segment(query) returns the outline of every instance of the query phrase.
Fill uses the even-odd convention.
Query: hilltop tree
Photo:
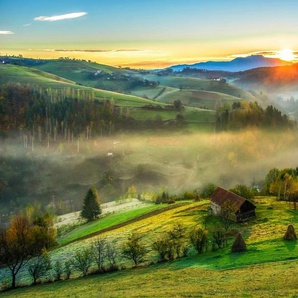
[[[101,213],[100,202],[99,196],[97,190],[95,186],[93,186],[93,187],[89,189],[86,195],[83,203],[83,207],[81,212],[81,216],[89,221],[91,221],[98,217]]]

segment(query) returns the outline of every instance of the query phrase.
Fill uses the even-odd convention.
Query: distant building
[[[212,215],[217,216],[221,216],[225,212],[229,212],[230,219],[239,222],[248,220],[255,217],[255,210],[256,206],[244,198],[222,188],[218,187],[213,194],[211,198],[211,211]]]

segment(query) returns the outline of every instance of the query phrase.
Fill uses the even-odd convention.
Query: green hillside
[[[142,75],[138,76],[140,72],[128,69],[123,69],[95,63],[76,60],[61,59],[57,60],[49,60],[39,65],[33,65],[33,67],[74,81],[80,84],[91,87],[107,90],[130,94],[133,90],[144,87],[148,89],[155,89],[156,83],[152,86],[142,78]]]
[[[85,86],[79,85],[72,81],[43,71],[38,70],[34,68],[30,68],[22,66],[16,66],[14,65],[6,64],[0,66],[0,84],[8,83],[12,82],[14,83],[27,84],[44,88],[61,89],[65,89],[70,88],[76,90],[92,91],[94,94],[94,98],[101,100],[108,99],[113,100],[116,105],[121,106],[142,106],[148,104],[156,104],[155,102],[134,96],[127,95],[109,91],[90,88]]]
[[[237,97],[222,93],[216,92],[185,89],[180,90],[176,89],[176,90],[170,93],[164,93],[156,99],[160,102],[171,103],[176,100],[180,100],[183,105],[196,107],[203,108],[213,110],[226,103],[230,105],[234,102],[238,102],[243,99]]]
[[[272,197],[256,197],[254,201],[256,208],[256,218],[248,222],[235,224],[230,229],[227,244],[224,248],[218,249],[209,248],[208,252],[198,254],[194,248],[190,246],[187,255],[170,261],[158,262],[157,252],[152,250],[152,243],[173,229],[178,223],[184,227],[185,242],[189,241],[189,234],[195,226],[207,229],[211,241],[213,232],[220,224],[220,219],[208,216],[209,199],[198,202],[187,201],[182,204],[175,204],[169,209],[160,209],[156,214],[151,212],[148,206],[148,216],[141,217],[113,228],[114,214],[102,219],[103,225],[98,221],[98,233],[102,239],[113,241],[118,253],[117,262],[120,266],[121,270],[112,273],[100,274],[95,272],[96,268],[95,264],[88,270],[94,274],[80,279],[80,272],[74,271],[70,280],[48,283],[1,293],[2,297],[64,297],[68,296],[83,297],[212,297],[235,297],[235,288],[237,288],[237,297],[296,297],[298,287],[296,274],[298,262],[296,241],[286,241],[282,238],[290,222],[296,227],[298,222],[297,212],[286,202],[278,201]],[[134,269],[132,261],[122,258],[120,252],[122,246],[134,231],[142,235],[141,242],[147,249],[146,260],[141,266]],[[52,262],[58,259],[63,262],[68,259],[73,257],[76,251],[88,248],[99,235],[75,242],[51,251]],[[231,247],[237,231],[241,231],[247,246],[247,251],[240,253],[231,253]],[[86,225],[82,225],[77,232],[77,236],[83,232],[84,227],[88,230],[92,226],[92,230],[96,226],[95,222]],[[25,271],[19,277],[23,284],[31,283]],[[123,218],[131,216],[136,210],[117,214]],[[110,229],[100,231],[111,219]],[[52,279],[50,274],[46,280]],[[2,278],[6,279],[3,271]],[[75,230],[70,234],[75,235]]]
[[[180,89],[189,89],[215,92],[227,94],[238,98],[250,100],[254,100],[255,99],[252,94],[236,86],[226,83],[210,80],[201,79],[195,78],[182,77],[174,76],[168,75],[170,76],[160,76],[152,74],[150,75],[146,75],[145,78],[149,80],[158,81],[162,85],[163,85]]]
[[[52,74],[32,68],[31,68],[6,64],[8,65],[0,65],[0,84],[8,83],[11,82],[23,84],[27,84],[44,88],[76,90],[78,93],[80,90],[92,92],[95,99],[102,100],[112,100],[116,106],[124,108],[122,112],[135,119],[143,121],[144,120],[155,120],[160,117],[163,120],[168,120],[175,119],[179,111],[164,109],[165,105],[166,104],[139,97],[120,93],[92,88],[77,84],[74,82]],[[188,119],[188,115],[192,114],[196,114],[196,120],[198,123],[205,122],[205,119],[208,119],[208,122],[214,122],[214,112],[205,110],[204,111],[188,107],[181,112],[186,121],[194,122],[194,118]],[[152,109],[154,106],[159,108],[155,109]],[[70,61],[71,65],[75,61]]]
[[[221,82],[210,80],[186,77],[170,76],[163,76],[152,74],[147,71],[141,71],[117,68],[105,65],[84,61],[65,59],[60,59],[56,60],[46,60],[42,63],[32,66],[43,71],[48,72],[86,86],[107,90],[130,94],[151,99],[157,99],[161,96],[173,92],[173,88],[178,89],[188,89],[215,92],[219,95],[224,94],[230,95],[234,97],[251,100],[255,99],[250,93],[236,86]],[[224,100],[224,95],[222,99]]]

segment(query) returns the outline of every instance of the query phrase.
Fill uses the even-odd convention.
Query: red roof
[[[223,206],[224,203],[228,201],[231,201],[235,210],[235,213],[238,209],[239,210],[242,205],[242,204],[246,202],[246,199],[233,193],[222,188],[218,187],[213,194],[210,201],[220,206]]]

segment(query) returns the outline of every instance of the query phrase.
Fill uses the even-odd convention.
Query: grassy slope
[[[41,285],[33,287],[19,289],[9,292],[3,293],[1,297],[48,297],[124,297],[217,297],[221,296],[226,297],[297,297],[297,271],[298,261],[279,262],[272,264],[255,265],[251,267],[232,270],[223,270],[215,271],[199,267],[195,263],[197,259],[193,259],[193,263],[183,267],[184,260],[180,260],[173,263],[165,264],[158,264],[148,268],[140,268],[98,276],[94,275],[76,280],[71,280],[63,282]]]
[[[128,75],[134,72],[126,69],[121,69],[106,65],[99,64],[90,62],[69,60],[49,60],[47,63],[33,67],[35,67],[46,72],[48,72],[69,79],[86,86],[108,90],[114,90],[112,91],[122,90],[125,86],[125,82],[102,79],[99,86],[98,82],[99,78],[94,77],[94,72],[101,71],[107,74],[111,74]]]
[[[117,225],[117,226],[123,224],[128,221],[134,220],[150,212],[166,208],[164,205],[151,205],[149,206],[140,208],[135,210],[113,214],[113,213],[106,216],[99,220],[90,222],[76,228],[69,233],[64,237],[58,240],[59,245],[64,245],[75,240],[79,238],[85,237],[91,234],[97,233],[103,230],[105,230]]]
[[[184,105],[198,107],[203,107],[209,109],[215,110],[219,106],[225,103],[231,103],[240,101],[241,99],[237,97],[222,93],[216,92],[207,91],[191,90],[187,90],[183,89],[181,91],[177,89],[177,91],[166,94],[162,94],[158,99],[159,102],[166,102],[164,103],[172,102],[179,99]]]
[[[128,76],[143,78],[161,83],[158,87],[137,87],[128,91],[137,96],[153,99],[158,99],[162,95],[171,94],[174,90],[177,91],[181,87],[189,89],[210,91],[212,92],[216,92],[219,97],[225,100],[224,94],[233,96],[239,100],[239,98],[248,99],[254,99],[252,95],[246,91],[238,87],[228,84],[206,80],[193,78],[168,76],[144,75],[132,70],[115,68],[110,66],[82,61],[64,60],[49,60],[49,62],[34,67],[39,69],[74,81],[90,87],[99,87],[97,80],[88,78],[88,74],[93,74],[99,70],[109,74],[130,75]],[[103,79],[100,83],[101,88],[107,90],[126,90],[126,82],[115,80],[117,81]]]
[[[192,251],[188,257],[171,262],[135,269],[131,269],[110,274],[89,276],[85,278],[33,287],[18,289],[14,291],[3,293],[3,297],[64,297],[68,296],[83,297],[151,297],[184,297],[217,296],[234,297],[237,291],[237,297],[296,297],[298,289],[297,279],[298,251],[297,243],[283,241],[282,237],[285,231],[287,224],[292,223],[297,226],[298,220],[298,215],[287,202],[278,202],[271,198],[256,198],[257,214],[257,219],[233,227],[241,230],[247,243],[248,251],[241,254],[231,254],[229,248],[219,251],[197,255]],[[202,224],[203,217],[209,204],[207,201],[182,206],[152,217],[140,220],[107,233],[106,236],[117,239],[117,243],[123,243],[130,232],[138,230],[144,235],[144,244],[149,245],[162,232],[167,230],[175,223],[180,222],[189,228],[196,224]],[[69,254],[75,244],[71,244],[63,249],[65,254]],[[208,229],[216,225],[217,219],[212,219],[207,224]],[[80,247],[83,247],[88,240],[81,241]],[[274,209],[267,209],[270,205]]]
[[[255,99],[250,93],[236,86],[228,84],[229,83],[224,83],[213,81],[202,79],[171,76],[146,75],[145,78],[149,80],[158,81],[163,85],[175,88],[189,89],[198,90],[209,91],[227,94],[239,98],[253,100]]]
[[[0,84],[11,82],[26,84],[37,85],[46,88],[60,89],[69,88],[87,90],[93,90],[95,98],[102,100],[105,99],[113,99],[116,105],[123,106],[142,106],[146,104],[156,104],[155,102],[134,96],[127,95],[114,92],[96,89],[92,89],[92,88],[75,84],[75,82],[38,70],[31,68],[21,66],[7,65],[0,65]]]
[[[95,98],[101,100],[108,99],[114,101],[115,105],[128,108],[130,112],[128,114],[138,120],[155,120],[157,116],[164,120],[174,119],[178,113],[174,111],[170,112],[167,110],[161,110],[157,111],[148,109],[135,109],[147,105],[156,105],[163,106],[163,103],[159,103],[135,96],[97,89],[93,89],[89,87],[78,85],[74,82],[52,74],[32,68],[12,65],[0,65],[0,84],[11,82],[17,82],[23,84],[28,84],[40,86],[44,88],[61,89],[68,88],[84,90],[93,90]],[[187,117],[191,114],[196,114],[196,119],[199,119],[198,123],[205,122],[204,118],[211,122],[214,122],[214,113],[207,111],[203,112],[195,109],[190,108],[183,114]],[[193,122],[193,116],[190,120],[188,121]]]

